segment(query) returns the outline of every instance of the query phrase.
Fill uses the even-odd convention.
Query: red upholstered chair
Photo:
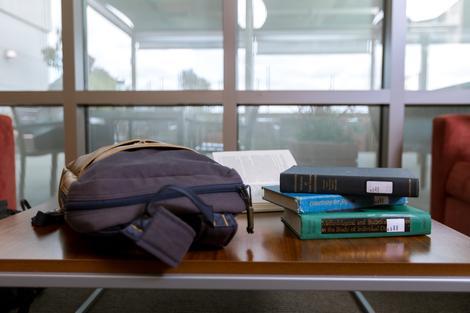
[[[470,115],[444,115],[436,117],[433,121],[432,156],[431,206],[431,214],[434,219],[443,223],[450,227],[455,229],[470,236]]]
[[[16,209],[16,196],[15,163],[15,152],[14,154],[15,145],[13,133],[12,121],[10,117],[2,115],[0,115],[0,200],[7,200],[7,206],[11,209]]]

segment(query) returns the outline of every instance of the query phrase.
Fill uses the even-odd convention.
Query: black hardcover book
[[[346,167],[312,167],[294,166],[280,174],[280,192],[301,193],[340,194],[347,195],[384,195],[406,197],[417,197],[419,193],[419,179],[408,170],[401,168],[368,168]]]

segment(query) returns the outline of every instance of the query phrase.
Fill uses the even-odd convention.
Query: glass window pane
[[[62,90],[62,52],[61,29],[61,0],[25,0],[23,1],[0,1],[0,90]]]
[[[320,0],[302,1],[260,0],[238,0],[238,66],[237,73],[238,89],[243,90],[357,90],[381,89],[383,2],[379,0],[341,1],[324,1]]]
[[[470,114],[470,106],[452,106],[439,107],[433,106],[427,107],[419,106],[407,106],[405,110],[404,141],[402,160],[402,166],[411,170],[420,178],[420,194],[419,198],[410,198],[409,203],[425,210],[429,210],[430,206],[431,170],[431,154],[432,132],[432,121],[434,117],[445,114],[460,114],[465,113]]]
[[[239,106],[238,110],[239,118],[239,150],[271,149],[289,149],[299,165],[314,166],[350,166],[373,167],[377,166],[378,158],[380,131],[380,106],[262,106],[258,107],[252,106]]]
[[[17,192],[17,199],[27,199],[31,205],[37,205],[45,202],[55,197],[58,187],[58,183],[62,168],[64,164],[64,148],[63,109],[60,107],[14,107],[0,106],[0,114],[7,115],[12,118],[14,126],[16,160]]]
[[[103,16],[95,10],[88,6],[87,11],[87,36],[88,58],[87,62],[88,70],[88,90],[122,90],[131,89],[132,86],[131,79],[132,72],[131,67],[131,36]]]
[[[137,2],[118,0],[89,0],[87,8],[88,83],[88,89],[105,90],[205,90],[223,89],[223,51],[222,28],[222,0],[202,0],[198,1],[182,0],[144,0]]]
[[[409,90],[433,90],[447,88],[470,88],[470,70],[470,60],[468,56],[470,52],[470,33],[469,29],[470,21],[470,0],[451,0],[447,1],[437,0],[422,1],[418,0],[407,0],[407,15],[408,21],[405,66],[405,87]]]
[[[222,137],[222,130],[223,106],[170,106],[160,107],[137,106],[135,107],[88,107],[88,150],[92,151],[102,146],[130,139],[139,138],[151,139],[164,142],[186,146],[209,155],[213,152],[223,150]]]

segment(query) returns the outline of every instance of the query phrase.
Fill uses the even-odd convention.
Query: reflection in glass
[[[141,106],[139,107],[88,107],[88,119],[87,123],[88,135],[88,151],[92,151],[102,146],[126,140],[137,138],[151,139],[164,142],[186,146],[208,155],[215,151],[223,151],[222,136],[222,122],[223,106],[207,106],[153,107]]]
[[[361,106],[239,106],[238,110],[239,118],[239,150],[271,149],[289,149],[299,165],[314,166],[356,166],[373,167],[377,166],[378,159],[380,120],[380,107]]]
[[[16,148],[17,199],[27,199],[31,205],[37,205],[45,202],[54,197],[57,191],[58,185],[58,180],[64,161],[64,145],[63,112],[61,107],[5,107],[0,107],[0,114],[9,115],[12,119],[14,124]]]
[[[0,90],[62,90],[62,51],[61,28],[61,0],[26,0],[24,1],[0,1]]]
[[[124,90],[132,88],[131,75],[132,77],[131,62],[131,51],[132,47],[130,34],[116,26],[112,22],[92,8],[88,6],[87,11],[87,39],[88,57],[87,62],[88,72],[87,81],[89,90]]]
[[[87,0],[88,89],[101,90],[206,90],[223,88],[223,51],[222,28],[222,0],[201,0],[197,1],[183,0],[172,1],[160,0],[145,0],[134,3],[117,0]]]
[[[407,9],[408,26],[405,65],[405,85],[407,90],[430,90],[454,88],[462,89],[470,88],[470,71],[470,60],[468,56],[470,52],[470,33],[468,27],[470,20],[470,0],[430,0],[425,2],[417,0],[407,0]]]
[[[320,1],[238,0],[238,61],[237,78],[239,90],[321,90],[365,90],[381,88],[383,4],[380,0],[342,1]]]
[[[425,210],[429,210],[430,193],[431,183],[431,153],[432,131],[432,121],[434,117],[445,114],[470,114],[470,107],[454,106],[437,107],[435,106],[428,107],[418,106],[412,107],[408,106],[405,111],[404,134],[404,139],[402,161],[402,167],[407,168],[420,178],[420,194],[419,198],[410,198],[409,203]]]

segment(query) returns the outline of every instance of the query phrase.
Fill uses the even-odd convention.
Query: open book
[[[280,173],[297,163],[289,150],[251,150],[247,151],[239,151],[213,152],[213,159],[223,165],[235,169],[240,175],[244,183],[251,186],[254,211],[266,211],[281,210],[281,208],[262,199],[263,192],[261,187],[265,185],[279,185],[279,181]]]

